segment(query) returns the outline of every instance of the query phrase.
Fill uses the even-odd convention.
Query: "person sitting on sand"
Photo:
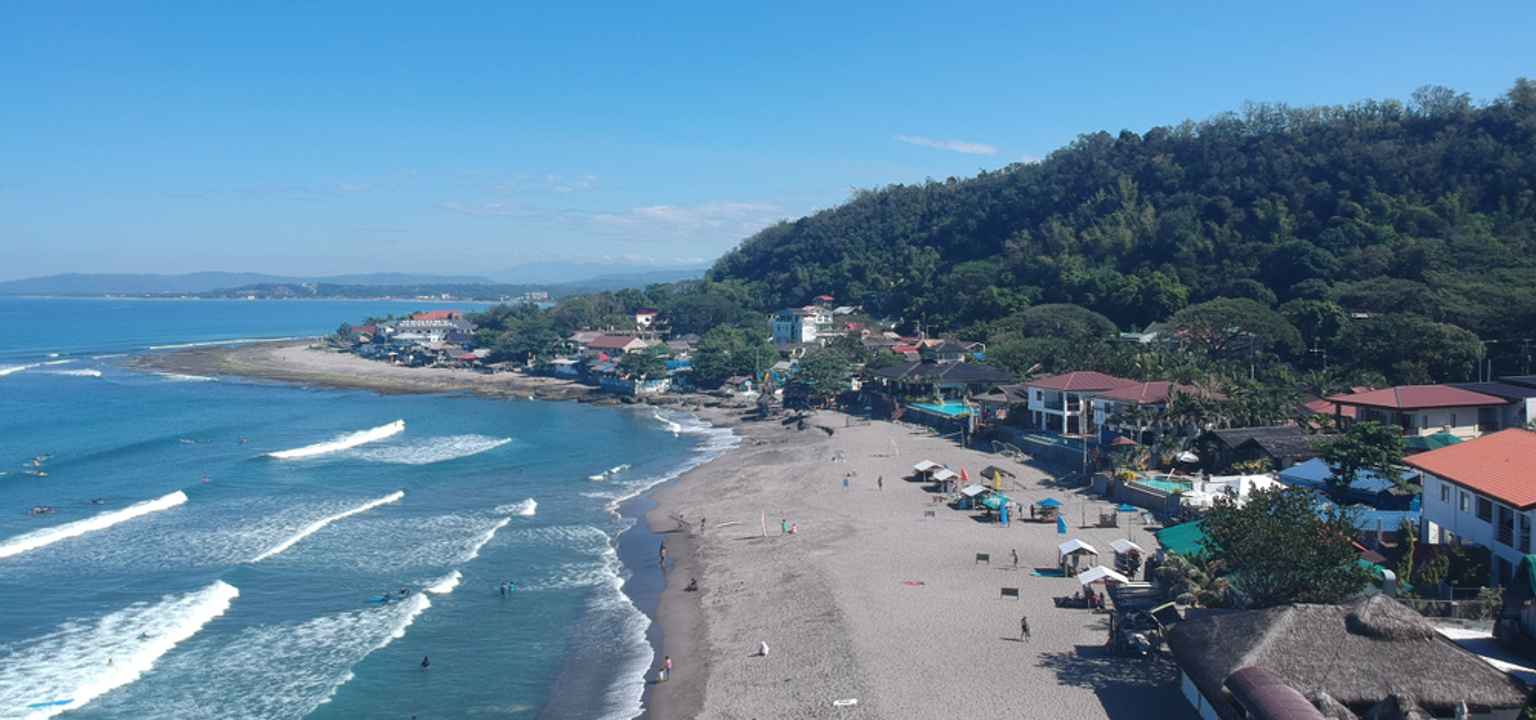
[[[698,590],[698,583],[696,578],[691,578],[689,583],[684,589],[685,592],[694,592]]]

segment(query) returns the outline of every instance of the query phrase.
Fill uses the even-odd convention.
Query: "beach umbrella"
[[[1046,498],[1035,505],[1042,508],[1059,508],[1062,504],[1057,500],[1053,498]]]
[[[1059,516],[1058,515],[1056,525],[1058,535],[1066,535],[1068,531],[1066,522],[1063,517]]]
[[[961,469],[960,477],[963,482],[969,483],[968,475],[963,465]]]

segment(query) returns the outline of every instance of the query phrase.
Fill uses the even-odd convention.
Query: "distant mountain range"
[[[561,290],[561,294],[613,290],[702,277],[705,266],[652,266],[635,263],[597,262],[541,262],[516,266],[493,277],[396,273],[373,273],[312,277],[272,275],[256,273],[202,272],[183,274],[61,274],[0,282],[0,295],[57,295],[64,296],[213,294],[248,288],[273,288],[279,286],[325,286],[334,296],[369,295],[369,288],[414,288],[426,293],[449,291],[445,288],[476,285],[495,286],[518,286],[519,291],[540,289]],[[343,289],[347,295],[334,294]]]
[[[62,274],[0,282],[0,295],[68,295],[72,296],[194,294],[235,287],[268,284],[326,284],[364,286],[388,286],[430,284],[484,284],[493,282],[487,277],[391,273],[356,274],[319,277],[282,276],[254,273],[198,272],[185,274]]]

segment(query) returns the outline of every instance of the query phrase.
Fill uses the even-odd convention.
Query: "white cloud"
[[[506,201],[494,201],[478,203],[467,203],[455,201],[449,201],[438,204],[441,208],[462,214],[479,217],[526,217],[536,213],[519,204]]]
[[[921,136],[903,135],[897,135],[893,138],[900,142],[919,146],[973,155],[985,155],[989,156],[998,154],[998,148],[988,144],[957,140],[935,139]]]
[[[676,231],[695,232],[721,230],[754,232],[782,217],[782,209],[774,204],[745,202],[713,202],[689,206],[661,205],[638,207],[622,213],[600,213],[593,216],[593,221],[600,224],[623,227],[646,226],[668,228]]]

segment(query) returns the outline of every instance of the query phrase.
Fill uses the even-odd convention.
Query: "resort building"
[[[1444,448],[1406,457],[1403,463],[1423,473],[1422,536],[1427,543],[1471,543],[1487,548],[1495,558],[1494,581],[1507,582],[1520,559],[1532,550],[1532,524],[1536,519],[1536,432],[1514,428]]]
[[[1398,427],[1405,436],[1425,436],[1443,432],[1467,439],[1503,428],[1511,401],[1502,397],[1450,385],[1409,385],[1327,397],[1337,407],[1355,407],[1357,421],[1378,423]],[[1349,422],[1339,410],[1335,418],[1341,427]]]
[[[1179,394],[1192,396],[1203,395],[1202,391],[1194,387],[1165,381],[1153,381],[1129,384],[1105,391],[1091,400],[1095,427],[1101,434],[1106,428],[1134,436],[1138,429],[1145,431],[1166,423],[1160,416],[1165,412],[1172,397]],[[1137,407],[1143,409],[1147,416],[1139,429],[1136,423],[1123,422],[1124,418]],[[1132,437],[1140,443],[1144,439]]]
[[[588,351],[594,353],[601,353],[610,355],[630,353],[642,350],[649,346],[645,341],[632,335],[600,335],[587,342],[585,346]]]
[[[778,344],[789,343],[811,343],[817,340],[822,311],[814,307],[784,309],[774,314],[769,322],[773,341]]]
[[[407,319],[398,321],[395,326],[394,340],[424,344],[440,344],[446,342],[464,342],[471,338],[476,327],[465,319],[462,312],[454,310],[439,310],[428,312],[416,313]]]
[[[1474,720],[1516,720],[1528,694],[1519,682],[1444,636],[1422,615],[1385,595],[1375,594],[1341,605],[1291,605],[1258,610],[1197,612],[1170,629],[1167,642],[1181,674],[1182,694],[1203,720],[1298,719],[1333,717],[1399,717],[1468,718]]]
[[[1315,457],[1319,454],[1308,436],[1295,425],[1276,426],[1205,431],[1195,442],[1202,467],[1209,472],[1225,471],[1234,465],[1262,461],[1267,462],[1270,469],[1282,469]]]
[[[1094,434],[1099,424],[1094,413],[1092,401],[1107,391],[1137,383],[1130,380],[1092,371],[1078,371],[1026,381],[1030,422],[1034,428],[1072,437],[1081,437]]]
[[[636,310],[633,317],[636,327],[642,331],[651,329],[655,323],[659,313],[658,309],[652,308],[641,308]]]

